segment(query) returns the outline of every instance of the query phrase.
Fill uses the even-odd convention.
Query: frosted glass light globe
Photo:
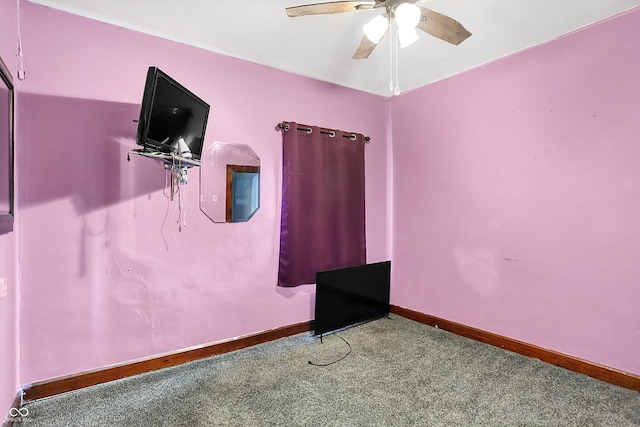
[[[397,31],[398,33],[398,40],[401,48],[406,47],[414,43],[419,40],[419,35],[414,27],[399,27]]]
[[[363,29],[366,36],[370,41],[376,44],[380,42],[380,41],[387,31],[389,24],[389,19],[382,15],[380,15],[373,18],[373,19],[363,26]]]
[[[398,27],[403,28],[415,28],[420,21],[421,16],[421,12],[418,6],[408,3],[402,3],[396,7],[395,12],[395,16],[397,23]]]

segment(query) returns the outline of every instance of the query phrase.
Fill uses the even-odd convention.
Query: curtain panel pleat
[[[343,132],[336,131],[334,136],[322,128],[305,125],[311,132],[297,130],[296,123],[289,123],[288,130],[283,130],[282,210],[278,285],[288,287],[314,283],[316,272],[357,265],[366,264],[365,211],[364,136],[356,133],[354,139],[343,137]]]

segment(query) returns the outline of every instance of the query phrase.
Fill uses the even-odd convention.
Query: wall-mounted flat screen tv
[[[316,273],[315,319],[313,325],[314,335],[321,335],[385,316],[389,313],[390,305],[390,261],[381,262],[325,271]]]
[[[192,159],[200,160],[203,145],[210,106],[197,96],[158,68],[153,66],[148,69],[137,133],[137,144],[142,146],[148,151],[155,151],[163,153],[172,153],[176,151],[179,139],[183,138],[190,150]]]

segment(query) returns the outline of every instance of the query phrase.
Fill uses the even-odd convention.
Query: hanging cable
[[[186,215],[187,211],[186,206],[186,198],[187,198],[185,185],[180,183],[182,178],[177,175],[182,173],[182,167],[180,165],[176,172],[176,177],[178,189],[177,193],[178,195],[178,217],[177,222],[179,226],[179,231],[182,231],[182,227],[186,227]]]
[[[21,17],[20,6],[21,0],[16,0],[17,13],[18,47],[17,55],[18,61],[18,80],[25,80],[26,74],[24,68],[24,62],[22,45],[21,30]]]
[[[171,191],[170,187],[170,183],[169,180],[172,173],[172,168],[170,169],[166,168],[165,171],[165,185],[163,190],[163,194],[165,198],[169,199],[171,194],[167,193]]]
[[[161,225],[160,230],[161,237],[165,245],[165,249],[168,250],[168,243],[164,234],[164,227],[167,219],[169,215],[170,203],[170,202],[169,198],[166,198],[166,204],[167,204],[164,218]]]
[[[174,174],[175,176],[177,189],[176,194],[178,194],[178,217],[176,221],[176,223],[178,226],[179,231],[182,231],[181,227],[182,205],[182,194],[180,190],[180,187],[179,170],[177,166],[175,169],[174,167]]]
[[[184,194],[181,195],[181,204],[182,202],[182,197],[183,195],[185,200],[182,207],[183,213],[183,227],[186,227],[187,225],[186,221],[187,211],[187,197],[186,186],[183,186],[183,190]]]

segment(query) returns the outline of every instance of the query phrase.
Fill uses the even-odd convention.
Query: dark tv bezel
[[[204,108],[206,112],[202,128],[201,140],[197,150],[193,150],[194,146],[190,146],[193,161],[194,160],[200,160],[204,142],[210,109],[210,105],[156,66],[150,66],[148,70],[145,85],[139,120],[137,130],[136,142],[146,150],[164,153],[172,153],[171,147],[153,139],[148,136],[150,120],[155,102],[158,79],[162,78],[198,103]]]
[[[390,310],[390,281],[391,261],[380,262],[324,271],[316,273],[315,317],[312,326],[314,336],[324,335],[387,316]],[[358,280],[367,282],[366,287],[374,282],[379,286],[372,295],[363,294],[356,284],[347,283],[342,289],[337,289],[335,285],[350,280],[353,276],[357,276]],[[381,280],[372,280],[373,275],[384,274]],[[338,315],[337,319],[333,317],[334,313]]]

